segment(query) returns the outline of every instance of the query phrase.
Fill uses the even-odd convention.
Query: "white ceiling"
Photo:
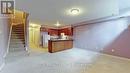
[[[130,8],[130,0],[119,0],[119,6],[120,10],[127,9],[125,8]]]
[[[16,2],[16,9],[22,10],[27,12],[31,15],[29,17],[31,21],[36,22],[34,23],[39,23],[44,24],[53,25],[58,21],[62,24],[66,25],[71,24],[79,23],[85,21],[87,21],[100,18],[109,16],[118,14],[118,9],[119,11],[118,5],[118,1],[116,0],[15,0]],[[72,16],[67,14],[66,11],[67,10],[71,8],[72,8],[75,7],[82,8],[80,9],[84,12],[81,15],[77,16]],[[125,8],[121,3],[121,2],[120,3],[121,8]],[[125,0],[120,0],[120,1],[124,1]],[[129,3],[128,5],[130,5]]]

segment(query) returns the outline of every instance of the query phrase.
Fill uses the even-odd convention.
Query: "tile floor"
[[[121,58],[113,56],[102,54],[97,53],[95,52],[83,50],[81,49],[74,48],[69,50],[68,50],[51,54],[49,53],[36,53],[32,52],[29,54],[28,54],[24,52],[20,53],[19,56],[16,56],[16,53],[11,55],[7,57],[6,62],[6,64],[4,68],[0,73],[130,73],[130,60],[128,59]]]

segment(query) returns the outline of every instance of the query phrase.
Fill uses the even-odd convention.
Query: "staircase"
[[[22,24],[18,24],[20,25],[13,25],[12,28],[11,36],[10,41],[9,52],[18,52],[25,51],[25,43],[24,30],[24,25]]]

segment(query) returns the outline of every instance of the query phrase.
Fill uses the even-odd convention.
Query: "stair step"
[[[22,31],[23,33],[24,30],[17,29],[13,29],[12,31],[16,32],[19,31],[17,32],[21,31],[20,32]]]
[[[20,37],[16,36],[18,37],[11,37],[11,39],[9,40],[16,41],[14,40],[19,41],[24,41],[24,37]]]
[[[25,26],[14,26],[11,28],[23,28]]]
[[[14,32],[16,33],[11,33],[11,35],[24,35],[24,32]]]
[[[12,35],[11,38],[20,39],[21,37],[21,39],[25,37],[21,35],[19,35],[15,36],[17,35]]]
[[[26,46],[23,44],[17,44],[19,45],[14,44],[10,44],[10,46],[8,47],[13,48],[21,48],[19,47],[23,48]]]
[[[12,28],[12,30],[24,30],[24,27],[14,27],[16,28]]]
[[[26,49],[24,48],[10,48],[9,51],[12,52],[24,51]]]
[[[23,35],[24,37],[24,33],[12,33],[11,35],[15,36],[19,35]]]
[[[18,35],[24,36],[24,34],[12,34],[12,36],[20,36]]]
[[[24,26],[14,26],[11,28],[24,28]]]
[[[25,42],[11,42],[10,45],[21,45],[19,46],[24,45],[25,45]]]
[[[25,45],[26,44],[20,43],[10,43],[10,47],[24,47]]]
[[[24,24],[20,24],[18,25],[14,25],[14,27],[23,26],[24,26]]]
[[[24,32],[12,32],[12,34],[24,34]]]
[[[18,32],[24,32],[24,30],[12,30],[13,33]]]
[[[17,45],[22,44],[26,44],[22,41],[11,41],[10,45],[11,44],[13,44]]]
[[[15,41],[24,41],[24,39],[21,39],[16,37],[16,38],[13,39],[12,37],[10,40]]]
[[[21,35],[11,35],[11,38],[23,38],[25,36]]]
[[[24,39],[24,37],[22,36],[18,37],[11,37],[11,39]]]
[[[13,26],[13,28],[17,28],[16,27],[18,28],[23,27],[25,26],[20,25],[22,26]]]
[[[13,26],[13,28],[20,28],[25,26],[23,25],[19,25],[21,26]]]
[[[24,36],[24,34],[17,33],[19,34],[12,34],[10,35],[15,37],[16,36]]]
[[[22,42],[26,40],[22,39],[12,39],[14,38],[10,39],[10,41],[11,41],[14,42],[12,41],[17,42]]]
[[[12,34],[11,37],[24,37],[24,34]]]
[[[24,40],[19,40],[11,39],[10,42],[24,42],[26,40],[22,39]]]
[[[10,43],[10,46],[14,47],[15,46],[25,46],[25,43]]]
[[[12,43],[10,44],[25,44],[24,41],[19,40],[15,41],[11,41],[13,40],[9,41]]]
[[[16,32],[14,33],[10,33],[13,35],[24,35],[24,32]]]
[[[9,47],[12,48],[25,48],[25,45],[21,44],[23,45],[11,45],[11,43]]]
[[[12,31],[15,31],[20,30],[24,31],[24,29],[22,28],[15,28],[17,29],[12,29]]]
[[[24,35],[24,33],[12,33],[11,35],[17,36],[18,35]]]
[[[16,30],[11,30],[15,33],[16,32],[24,32],[24,30],[20,30],[18,29]]]
[[[24,41],[18,40],[10,40],[10,43],[23,43],[24,45]]]
[[[14,50],[19,49],[23,49],[24,51],[25,47],[17,47],[19,48],[15,47],[9,47],[12,49],[16,49]]]
[[[16,29],[12,29],[12,31],[24,31],[24,29],[18,28]]]

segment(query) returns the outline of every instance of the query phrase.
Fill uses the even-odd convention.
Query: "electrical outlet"
[[[115,52],[115,50],[113,49],[110,51]]]

